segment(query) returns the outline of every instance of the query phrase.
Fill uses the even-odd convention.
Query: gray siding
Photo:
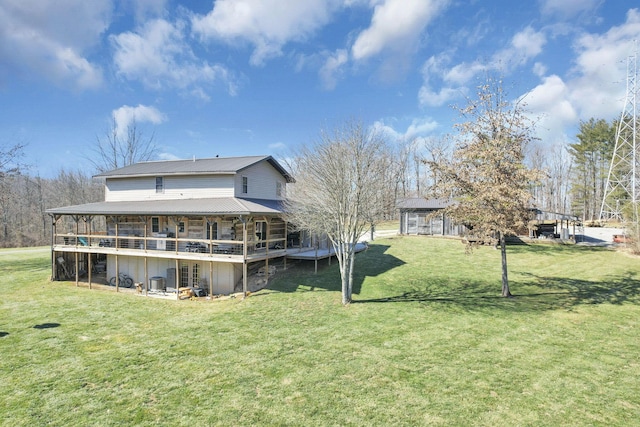
[[[105,189],[105,202],[124,201],[163,200],[227,197],[233,197],[233,175],[224,175],[222,176],[175,176],[163,177],[164,189],[163,193],[156,193],[155,177],[130,178],[122,179],[107,179]]]
[[[235,179],[235,197],[265,199],[278,200],[283,198],[277,196],[276,192],[277,186],[277,182],[280,182],[284,192],[286,182],[284,177],[274,168],[268,162],[261,162],[239,172]],[[242,193],[243,187],[243,177],[247,177],[248,181],[248,193]]]

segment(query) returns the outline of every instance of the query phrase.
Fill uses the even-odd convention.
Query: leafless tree
[[[377,223],[384,213],[383,195],[386,189],[384,180],[386,164],[385,160],[386,145],[381,136],[373,131],[366,130],[361,122],[351,121],[330,132],[322,132],[318,141],[307,147],[302,148],[293,159],[296,182],[287,192],[285,207],[289,221],[301,228],[318,235],[326,235],[331,242],[339,262],[342,288],[342,303],[346,305],[352,301],[353,281],[353,274],[356,244],[366,230]]]
[[[17,202],[16,194],[15,177],[22,173],[21,168],[25,166],[21,162],[26,144],[22,143],[16,143],[14,144],[0,144],[0,210],[2,225],[2,240],[6,242],[10,238],[9,228],[11,217],[12,205]]]
[[[524,105],[517,101],[513,104],[507,100],[501,81],[488,78],[486,83],[478,88],[477,100],[469,100],[468,105],[458,109],[462,122],[456,125],[459,134],[453,157],[440,163],[430,162],[430,166],[437,172],[440,179],[434,193],[436,197],[450,198],[456,202],[445,210],[454,220],[472,227],[473,236],[479,240],[468,239],[470,246],[497,236],[501,250],[502,272],[502,296],[511,296],[508,280],[505,235],[515,234],[527,225],[531,204],[530,184],[538,178],[538,172],[525,166],[524,157],[526,146],[535,139],[532,135],[533,125],[524,113]]]
[[[144,133],[138,126],[136,121],[134,120],[128,125],[124,133],[119,129],[115,120],[113,120],[111,128],[106,131],[104,137],[96,137],[96,144],[91,151],[91,154],[86,157],[95,167],[100,172],[111,170],[126,166],[142,161],[152,160],[158,154],[158,148],[155,142],[155,135],[153,132],[149,137],[145,137]]]

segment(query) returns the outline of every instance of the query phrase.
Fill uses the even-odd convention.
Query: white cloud
[[[433,106],[441,106],[465,93],[466,89],[463,87],[453,87],[444,85],[437,91],[434,90],[431,82],[434,77],[439,81],[448,81],[445,83],[451,83],[443,74],[450,59],[450,57],[446,52],[437,56],[430,57],[424,64],[422,68],[423,83],[418,93],[418,98],[420,105]]]
[[[445,72],[443,79],[450,84],[465,85],[480,73],[487,70],[488,66],[477,61],[470,63],[462,63],[455,66]]]
[[[525,97],[529,110],[541,119],[539,129],[540,136],[549,142],[561,140],[578,125],[579,121],[592,118],[609,120],[616,119],[621,113],[626,93],[626,60],[634,51],[633,40],[640,38],[640,12],[636,9],[630,9],[627,14],[627,19],[623,24],[611,28],[603,34],[582,34],[574,44],[577,54],[574,67],[564,80],[555,75],[544,77],[542,83],[528,93]],[[545,72],[544,67],[538,67],[539,72]]]
[[[60,85],[73,87],[79,89],[95,88],[102,84],[102,72],[99,66],[93,63],[85,56],[88,50],[99,42],[101,36],[109,26],[111,19],[112,6],[110,0],[99,0],[88,2],[81,0],[62,0],[54,2],[45,2],[38,0],[5,0],[0,3],[0,53],[5,67],[14,69],[15,73],[45,79]]]
[[[329,54],[323,66],[320,68],[319,73],[321,80],[325,89],[334,89],[337,83],[338,78],[348,60],[348,52],[344,49],[338,49],[333,54]]]
[[[571,102],[571,96],[570,91],[561,78],[555,75],[543,79],[542,83],[536,87],[523,97],[528,111],[532,119],[537,122],[537,132],[543,143],[553,143],[565,133],[566,129],[574,125],[578,120],[578,114]]]
[[[136,32],[126,32],[111,37],[114,49],[114,63],[119,74],[130,80],[140,80],[145,86],[156,89],[172,88],[189,89],[190,93],[200,98],[208,99],[208,95],[201,85],[220,82],[226,85],[230,94],[235,95],[237,87],[235,82],[230,73],[224,66],[217,64],[212,65],[197,58],[185,40],[184,34],[184,23],[179,21],[174,24],[162,19],[155,19],[148,22]]]
[[[112,111],[112,115],[116,128],[116,134],[120,137],[125,136],[129,126],[135,123],[137,124],[144,123],[160,124],[167,120],[166,116],[155,107],[139,104],[138,106],[134,107],[126,105]]]
[[[625,96],[626,66],[626,59],[635,52],[633,41],[640,39],[640,11],[636,9],[630,9],[627,14],[626,22],[619,26],[613,27],[604,34],[585,34],[579,38],[576,44],[578,55],[573,72],[576,77],[570,81],[572,101],[578,106],[581,119],[587,119],[592,117],[609,119],[620,113]]]
[[[355,60],[363,60],[376,55],[385,50],[406,52],[414,50],[424,29],[444,8],[449,1],[443,0],[385,0],[374,7],[374,12],[370,26],[359,34],[352,47],[352,55]]]
[[[421,105],[432,106],[443,106],[448,102],[458,97],[465,92],[465,90],[448,87],[443,87],[437,92],[433,91],[429,86],[423,85],[420,89],[418,95],[418,100]]]
[[[231,44],[239,42],[252,44],[254,49],[250,61],[252,65],[262,65],[270,58],[280,56],[282,47],[288,42],[304,40],[328,22],[333,11],[339,7],[341,2],[336,0],[219,0],[214,3],[213,9],[206,15],[197,15],[192,18],[193,31],[206,39],[217,39]]]
[[[287,147],[285,143],[281,142],[277,142],[268,145],[268,149],[271,151],[278,151],[285,150]]]
[[[541,53],[542,49],[546,42],[546,36],[541,32],[536,31],[531,27],[529,26],[522,31],[516,34],[512,39],[511,44],[514,50],[520,54],[524,60],[526,60],[535,57]]]
[[[390,125],[386,124],[383,120],[379,120],[373,123],[372,127],[375,131],[387,136],[396,141],[406,141],[414,139],[414,138],[426,136],[433,132],[439,126],[437,122],[429,118],[414,118],[405,130],[397,130]]]
[[[540,0],[541,6],[541,10],[544,15],[550,15],[555,16],[561,19],[568,19],[576,16],[584,12],[593,10],[602,3],[602,0]]]
[[[547,67],[543,64],[537,61],[534,65],[532,70],[534,74],[538,76],[539,77],[543,77],[547,72]]]
[[[138,22],[142,22],[150,17],[160,17],[165,13],[168,0],[136,0],[130,2],[132,8],[133,6],[134,13]]]

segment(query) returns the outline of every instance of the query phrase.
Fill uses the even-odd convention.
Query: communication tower
[[[604,221],[612,219],[623,220],[623,214],[626,212],[633,215],[633,220],[637,221],[637,205],[640,195],[640,164],[640,150],[638,138],[638,125],[637,106],[638,96],[637,67],[637,48],[636,53],[627,58],[627,82],[625,102],[615,135],[615,146],[611,161],[601,207],[600,220]]]

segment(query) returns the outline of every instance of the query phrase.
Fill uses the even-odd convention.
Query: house
[[[271,155],[242,157],[142,162],[96,175],[105,180],[105,200],[101,202],[47,209],[52,219],[52,280],[68,280],[86,275],[89,285],[111,278],[117,290],[134,282],[138,288],[146,293],[158,291],[178,293],[179,288],[205,290],[210,294],[229,294],[241,289],[246,294],[250,275],[267,274],[273,270],[268,263],[275,259],[284,260],[287,254],[309,244],[308,239],[293,230],[283,218],[281,206],[286,185],[295,180]]]
[[[417,197],[413,198],[400,199],[397,203],[400,215],[400,234],[438,235],[445,236],[461,236],[466,228],[462,225],[454,224],[451,219],[442,213],[437,213],[451,204],[450,201],[439,199],[429,199]]]

